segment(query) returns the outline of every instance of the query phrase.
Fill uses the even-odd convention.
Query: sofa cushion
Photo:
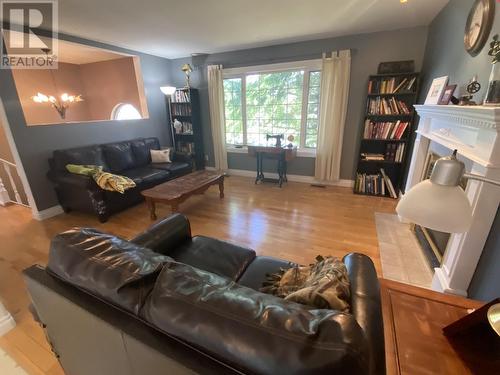
[[[164,267],[154,287],[141,312],[141,316],[161,330],[201,349],[224,363],[229,364],[243,373],[256,374],[368,374],[368,348],[363,332],[352,315],[330,310],[311,310],[297,304],[241,286],[226,278],[179,263],[169,262]]]
[[[174,162],[176,161],[169,163],[153,163],[152,165],[154,168],[166,170],[168,171],[172,174],[177,176],[183,174],[191,172],[191,166],[189,163],[185,162]]]
[[[117,173],[122,171],[128,169],[135,167],[135,163],[130,142],[120,142],[118,143],[106,144],[102,146],[106,160],[109,170],[113,173]]]
[[[202,236],[195,236],[191,240],[187,241],[181,246],[166,254],[170,256],[178,262],[184,263],[215,274],[226,277],[232,280],[237,280],[256,256],[253,250],[234,245],[224,241]]]
[[[122,171],[121,174],[131,179],[138,185],[143,184],[143,183],[148,184],[161,183],[169,179],[169,172],[164,170],[158,169],[153,168],[145,166],[146,167],[139,167]]]
[[[257,256],[249,265],[247,268],[237,281],[240,285],[248,287],[258,291],[263,285],[263,284],[267,279],[267,275],[275,274],[282,270],[288,269],[296,265],[296,264],[276,258],[265,256]]]
[[[172,261],[169,257],[162,255],[114,236],[88,228],[75,228],[57,235],[53,240],[51,244],[47,269],[52,273],[67,282],[77,287],[85,290],[132,313],[137,314],[142,306],[165,262]]]
[[[150,150],[146,145],[144,139],[138,139],[130,141],[131,146],[135,162],[135,166],[139,167],[140,166],[145,166],[151,163]]]
[[[53,152],[53,165],[58,172],[66,172],[66,164],[87,165],[95,165],[102,166],[105,171],[108,167],[105,161],[102,148],[103,147],[95,145],[93,146],[82,147],[63,150],[57,150]]]

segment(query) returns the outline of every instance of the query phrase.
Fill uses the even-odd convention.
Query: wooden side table
[[[500,374],[500,367],[497,372],[491,372],[495,365],[481,358],[481,348],[476,347],[478,355],[469,353],[465,356],[455,350],[451,343],[442,333],[442,328],[466,315],[474,309],[481,307],[484,303],[456,296],[449,295],[388,280],[380,279],[384,329],[387,374],[409,374],[413,375],[426,374],[448,374],[452,375],[467,374]]]

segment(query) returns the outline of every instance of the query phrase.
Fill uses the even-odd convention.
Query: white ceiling
[[[80,65],[85,64],[105,61],[123,58],[129,55],[121,54],[103,49],[91,47],[84,45],[60,40],[58,44],[58,61],[61,62]]]
[[[441,9],[447,4],[449,0],[409,0],[404,5],[398,0],[59,0],[59,28],[61,32],[169,58],[185,57],[193,53],[211,53],[327,37],[372,32],[424,25],[428,25]]]

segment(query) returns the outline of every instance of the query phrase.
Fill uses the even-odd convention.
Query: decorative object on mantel
[[[295,139],[294,135],[290,134],[287,138],[287,139],[290,143],[286,146],[290,148],[293,147],[293,142]]]
[[[434,79],[430,87],[426,98],[424,104],[428,105],[437,104],[441,98],[447,85],[448,81],[448,76],[442,76],[444,77],[439,77]]]
[[[439,105],[448,105],[452,98],[455,90],[457,86],[456,84],[452,85],[448,85],[446,86],[442,95],[442,96],[438,102]]]
[[[190,88],[190,74],[193,70],[190,64],[184,64],[181,69],[185,74],[186,76],[186,84],[185,88]]]
[[[450,156],[441,158],[435,164],[430,179],[422,181],[416,185],[404,195],[396,207],[396,211],[400,217],[427,228],[449,233],[462,233],[468,230],[472,222],[472,208],[465,192],[460,186],[462,178],[476,180],[500,186],[500,181],[493,180],[474,174],[465,173],[465,164],[456,158],[457,150]],[[422,202],[428,202],[424,206]]]
[[[493,57],[492,62],[492,68],[491,73],[489,79],[488,88],[483,105],[491,105],[496,106],[500,105],[500,42],[498,39],[498,34],[493,37],[492,43],[491,41],[490,45],[490,49],[488,55]]]
[[[491,31],[495,15],[495,0],[476,0],[473,5],[470,12],[465,26],[464,43],[466,51],[472,56],[477,56],[485,44]]]
[[[470,106],[477,105],[476,101],[471,100],[473,99],[473,95],[479,91],[481,87],[480,83],[477,81],[477,77],[475,76],[474,76],[466,87],[466,91],[470,94],[468,95],[464,95],[460,97],[459,104],[457,105],[464,106]]]
[[[46,103],[50,105],[57,111],[61,118],[61,119],[65,119],[66,114],[68,107],[69,109],[70,104],[83,101],[82,95],[70,95],[66,93],[61,94],[59,98],[57,98],[51,95],[46,95],[42,93],[38,92],[36,96],[32,96],[32,100],[37,103],[41,104]],[[51,68],[50,72],[55,91],[58,92],[57,86],[53,71]],[[51,51],[50,49],[45,48],[41,50],[48,56]]]

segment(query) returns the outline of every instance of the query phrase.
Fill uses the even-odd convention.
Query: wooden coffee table
[[[198,171],[166,182],[149,189],[140,192],[145,198],[150,211],[150,216],[152,220],[156,220],[156,203],[165,203],[171,205],[172,212],[178,212],[179,204],[183,202],[193,195],[198,194],[203,194],[210,186],[218,184],[220,199],[224,198],[224,173],[207,171]]]

